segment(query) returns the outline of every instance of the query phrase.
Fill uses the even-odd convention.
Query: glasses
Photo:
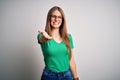
[[[51,18],[55,19],[59,18],[57,19],[62,19],[62,16],[60,16],[52,15]]]

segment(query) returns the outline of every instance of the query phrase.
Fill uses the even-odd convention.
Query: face
[[[51,16],[51,24],[52,28],[59,28],[61,26],[62,22],[62,17],[61,13],[57,10],[55,10]]]

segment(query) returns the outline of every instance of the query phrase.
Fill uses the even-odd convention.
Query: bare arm
[[[42,43],[50,39],[52,39],[52,37],[47,34],[48,33],[42,30],[39,30],[37,31],[43,35],[38,39],[38,43]]]
[[[70,64],[70,68],[73,76],[73,80],[79,80],[78,77],[76,69],[76,66],[74,58],[73,49],[71,49],[71,53]]]

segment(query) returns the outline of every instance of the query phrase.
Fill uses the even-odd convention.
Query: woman
[[[73,54],[73,48],[74,48],[71,34],[69,34],[67,33],[66,24],[65,16],[63,11],[60,7],[56,6],[54,6],[54,7],[50,9],[48,13],[47,18],[45,30],[46,31],[42,30],[38,30],[38,32],[39,32],[37,37],[38,41],[38,42],[41,46],[44,58],[45,66],[45,67],[42,74],[41,80],[78,80],[77,72],[76,71],[76,67]]]

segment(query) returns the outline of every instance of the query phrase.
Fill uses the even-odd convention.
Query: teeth
[[[54,23],[56,25],[60,23]]]

